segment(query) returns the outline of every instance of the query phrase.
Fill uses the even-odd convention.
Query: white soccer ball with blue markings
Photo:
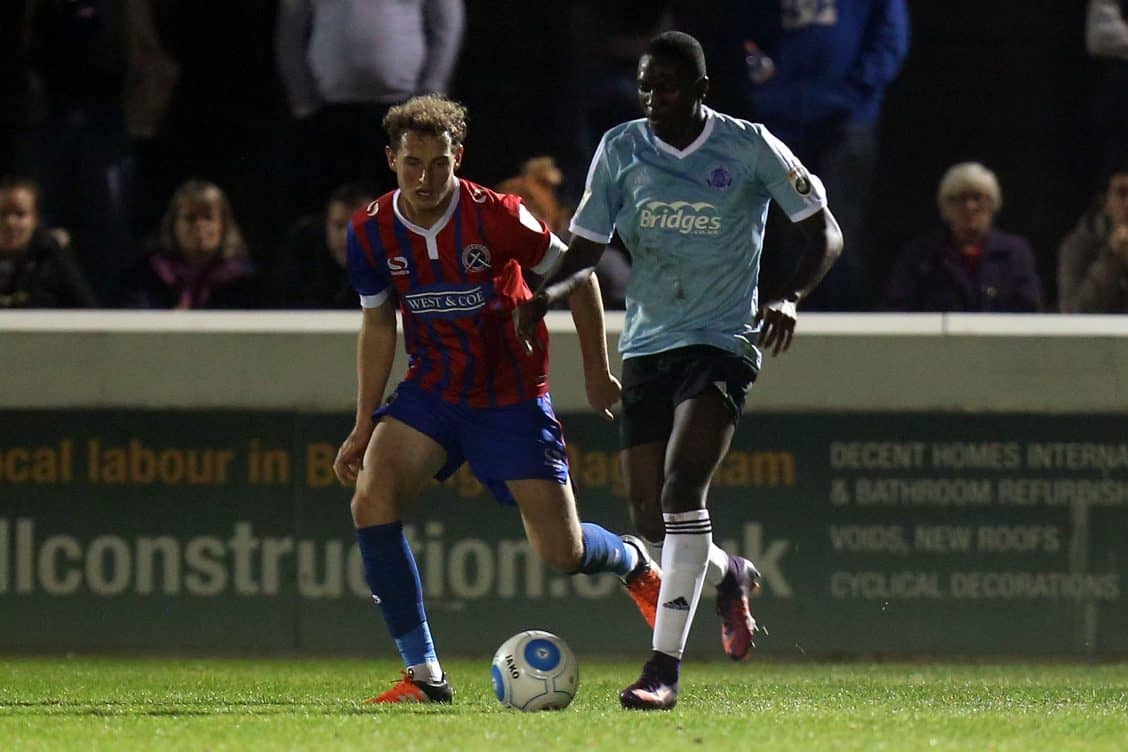
[[[577,693],[579,680],[579,666],[573,652],[562,639],[546,631],[528,630],[515,635],[504,642],[494,656],[491,672],[495,694],[502,705],[524,711],[562,709],[568,706]]]

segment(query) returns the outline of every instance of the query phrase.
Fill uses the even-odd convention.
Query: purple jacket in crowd
[[[974,274],[968,272],[951,240],[947,226],[911,241],[898,258],[886,287],[882,307],[887,310],[914,312],[1038,312],[1042,307],[1043,295],[1032,249],[1024,238],[992,229],[988,233],[979,265]]]

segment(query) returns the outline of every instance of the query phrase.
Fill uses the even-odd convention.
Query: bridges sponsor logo
[[[481,285],[472,288],[451,290],[438,290],[404,295],[403,299],[409,311],[417,315],[440,314],[456,314],[475,311],[484,307],[488,297],[487,292]]]
[[[683,201],[668,202],[658,201],[650,201],[644,205],[640,217],[640,228],[645,229],[662,229],[675,231],[683,235],[712,236],[719,234],[722,225],[721,218],[716,214],[717,208],[712,204],[705,202],[692,203]]]

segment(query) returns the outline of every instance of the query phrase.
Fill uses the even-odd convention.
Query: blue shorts
[[[501,504],[512,505],[516,503],[504,482],[512,480],[545,479],[564,485],[569,482],[569,470],[562,428],[555,415],[548,395],[509,406],[497,408],[473,408],[451,404],[409,382],[402,382],[384,405],[373,414],[374,421],[388,415],[434,439],[446,452],[447,462],[434,477],[442,482],[467,461],[473,473]]]

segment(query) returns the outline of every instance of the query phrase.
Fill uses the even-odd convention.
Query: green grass
[[[161,659],[17,658],[0,660],[0,749],[210,750],[293,749],[546,751],[551,750],[860,750],[1128,750],[1128,665],[994,665],[689,663],[683,672],[680,704],[673,712],[644,714],[619,710],[616,692],[636,676],[636,663],[585,661],[582,667],[580,695],[564,712],[523,714],[504,710],[493,700],[486,661],[450,661],[445,665],[457,689],[454,706],[367,707],[358,701],[389,686],[399,670],[390,662],[326,660],[179,660]]]

